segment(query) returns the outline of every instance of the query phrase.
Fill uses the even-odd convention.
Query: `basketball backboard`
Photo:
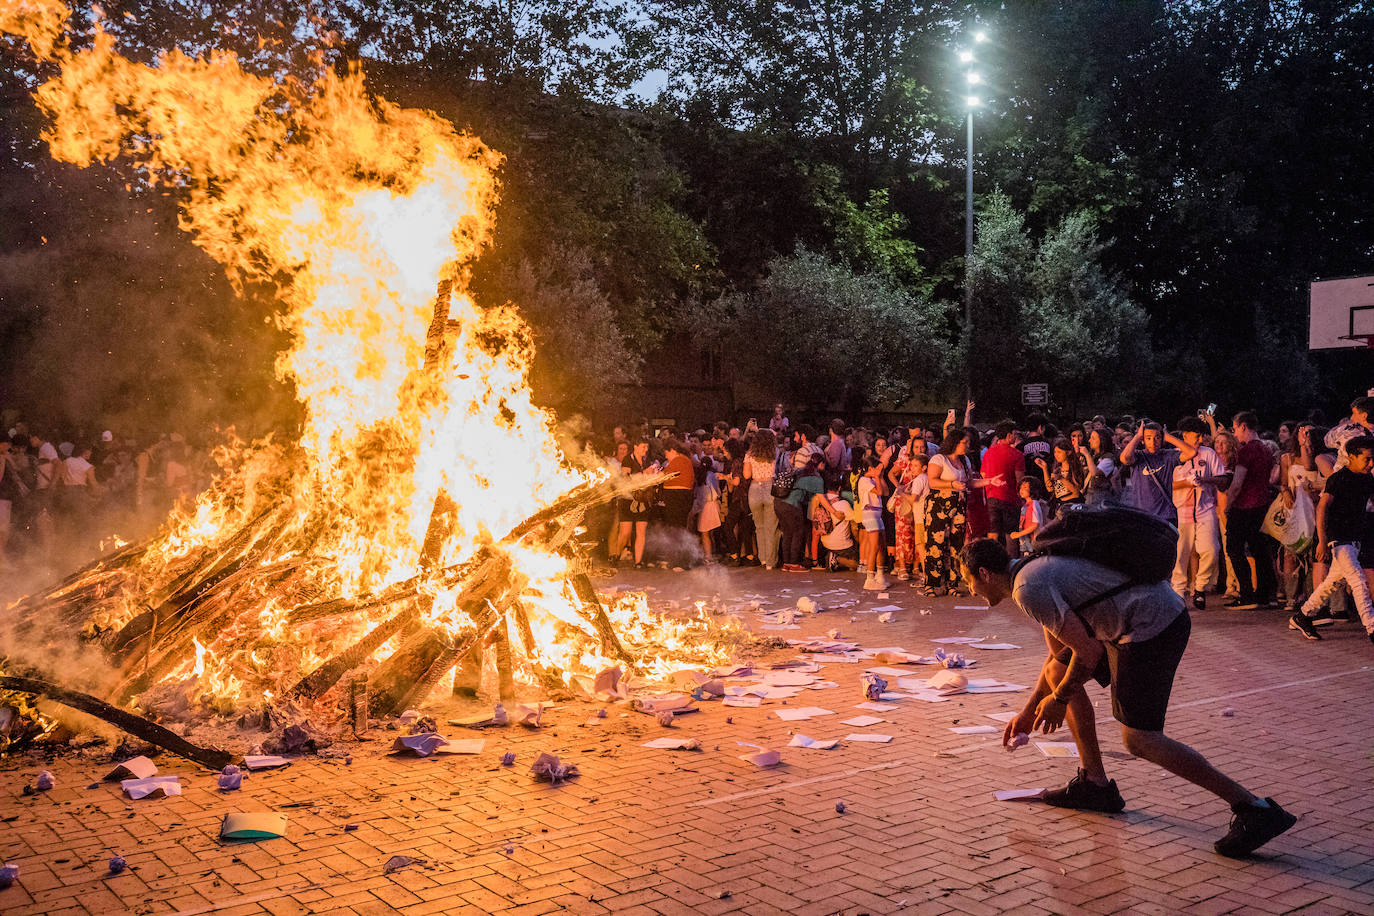
[[[1367,347],[1366,338],[1374,337],[1374,275],[1317,280],[1310,283],[1309,304],[1309,350]]]

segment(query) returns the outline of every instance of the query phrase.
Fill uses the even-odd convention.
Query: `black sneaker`
[[[1200,610],[1206,610],[1206,598],[1204,593],[1200,591],[1193,593],[1192,602],[1195,609]]]
[[[1321,640],[1322,636],[1317,630],[1315,625],[1311,619],[1299,612],[1291,616],[1289,620],[1289,629],[1300,631],[1308,640]]]
[[[1223,602],[1223,607],[1228,609],[1243,610],[1249,610],[1259,608],[1258,602],[1252,598],[1248,599],[1236,597],[1238,598],[1230,598]]]
[[[1334,625],[1337,619],[1328,608],[1322,607],[1313,615],[1309,617],[1312,623],[1318,627],[1324,627]],[[1294,610],[1300,611],[1300,607]]]
[[[1292,827],[1296,822],[1297,818],[1280,807],[1271,799],[1266,798],[1267,807],[1248,804],[1232,808],[1234,813],[1228,833],[1214,844],[1217,854],[1233,858],[1243,858]]]
[[[1125,809],[1124,800],[1120,794],[1114,779],[1105,786],[1101,786],[1087,779],[1081,767],[1075,776],[1065,787],[1046,792],[1043,797],[1046,803],[1059,807],[1108,813],[1117,813]]]
[[[1374,644],[1374,632],[1370,632],[1367,634],[1371,643]]]

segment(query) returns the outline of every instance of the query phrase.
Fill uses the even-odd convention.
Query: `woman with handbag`
[[[967,536],[966,511],[968,489],[1001,484],[1003,477],[981,478],[975,476],[967,455],[968,439],[963,428],[953,427],[946,435],[940,452],[929,461],[928,478],[931,491],[926,511],[925,574],[924,594],[931,596],[966,593],[961,589],[958,557]]]
[[[743,477],[748,483],[748,504],[754,523],[759,560],[767,570],[775,569],[778,564],[778,522],[774,506],[772,487],[778,449],[776,439],[771,429],[758,429],[755,434],[743,464]]]

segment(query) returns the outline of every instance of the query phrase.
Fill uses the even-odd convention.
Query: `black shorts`
[[[1021,506],[1019,502],[1008,502],[989,496],[986,501],[989,514],[989,523],[990,533],[994,536],[1005,536],[1019,529]]]
[[[1091,676],[1101,685],[1111,687],[1113,717],[1130,728],[1151,731],[1162,731],[1175,674],[1187,645],[1191,629],[1191,619],[1185,609],[1163,632],[1144,642],[1120,644],[1102,643],[1105,650]],[[1066,646],[1055,656],[1061,663],[1067,665],[1073,653]]]

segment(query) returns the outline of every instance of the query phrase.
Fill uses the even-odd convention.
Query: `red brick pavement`
[[[955,736],[951,724],[990,724],[983,714],[1019,707],[1023,694],[966,695],[939,705],[906,700],[875,729],[897,736],[889,745],[848,743],[833,751],[783,750],[784,765],[763,771],[737,760],[737,740],[782,747],[793,732],[836,738],[857,730],[838,723],[857,712],[859,665],[828,664],[824,674],[841,685],[798,698],[843,714],[790,724],[761,709],[728,709],[714,702],[679,722],[672,733],[699,737],[702,752],[654,751],[638,745],[667,732],[645,715],[612,713],[597,727],[583,724],[595,706],[575,703],[549,713],[543,730],[490,730],[482,756],[421,760],[386,757],[383,739],[354,747],[354,763],[311,758],[282,771],[253,774],[238,793],[219,794],[212,776],[166,755],[161,770],[183,774],[183,797],[130,802],[110,783],[88,790],[108,766],[74,752],[47,762],[34,755],[0,762],[0,857],[21,867],[19,883],[0,893],[0,913],[34,913],[554,913],[1082,913],[1374,913],[1374,752],[1374,647],[1350,624],[1338,624],[1317,644],[1287,632],[1279,612],[1195,613],[1193,640],[1176,682],[1168,732],[1194,745],[1228,774],[1300,815],[1299,825],[1247,862],[1219,858],[1210,845],[1226,829],[1229,811],[1207,793],[1121,752],[1106,693],[1095,692],[1103,742],[1128,806],[1120,816],[1105,816],[992,800],[996,788],[1058,785],[1073,774],[1073,762],[1045,760],[1031,748],[1008,755],[993,736]],[[1041,656],[1038,632],[1016,609],[954,610],[968,599],[921,599],[895,582],[889,600],[861,594],[857,578],[749,571],[710,575],[643,574],[632,582],[656,585],[655,600],[791,590],[783,599],[843,586],[865,606],[902,604],[892,625],[849,609],[804,618],[800,637],[837,627],[864,644],[929,652],[937,635],[994,635],[1024,649],[980,654],[980,673],[1031,684]],[[290,818],[287,838],[230,846],[217,840],[221,817],[232,810],[281,810]],[[557,788],[532,781],[526,770],[542,749],[578,762],[582,777]],[[29,798],[19,791],[44,766],[55,772],[58,788]],[[381,866],[394,854],[420,860],[388,876]],[[107,857],[118,850],[131,868],[109,877]],[[498,765],[507,748],[518,755],[514,769]]]

